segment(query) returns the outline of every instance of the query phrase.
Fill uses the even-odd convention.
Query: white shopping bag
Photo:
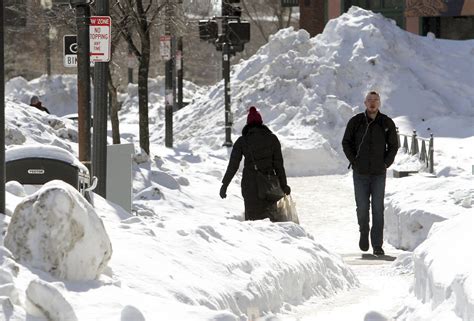
[[[297,224],[299,224],[299,219],[297,214],[296,205],[295,201],[294,201],[290,195],[285,195],[283,198],[278,201],[277,206],[277,216],[276,221],[279,222],[293,222]]]

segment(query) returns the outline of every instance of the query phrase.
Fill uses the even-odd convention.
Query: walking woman
[[[280,142],[267,126],[263,125],[262,117],[253,105],[249,110],[247,118],[247,123],[242,130],[242,134],[234,144],[228,166],[222,182],[220,193],[221,198],[226,198],[226,194],[227,188],[238,169],[243,155],[245,156],[241,187],[245,210],[245,220],[258,220],[268,218],[272,221],[275,221],[277,208],[276,203],[266,200],[258,198],[255,165],[262,173],[276,173],[283,191],[285,194],[290,195],[291,189],[287,184],[287,180],[283,162]]]

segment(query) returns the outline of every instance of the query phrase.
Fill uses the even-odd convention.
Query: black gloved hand
[[[227,186],[223,184],[220,189],[220,190],[219,194],[222,199],[226,198],[227,194],[226,195]]]
[[[286,185],[287,186],[283,187],[283,191],[286,195],[290,195],[291,191],[291,190],[290,186]]]

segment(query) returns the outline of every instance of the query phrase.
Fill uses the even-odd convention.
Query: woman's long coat
[[[241,185],[242,195],[244,199],[245,211],[245,220],[256,220],[269,218],[273,221],[276,210],[276,202],[271,202],[257,198],[256,172],[254,166],[253,157],[259,170],[265,173],[275,171],[279,178],[280,184],[284,188],[287,184],[287,180],[283,162],[280,142],[276,136],[265,125],[246,125],[242,131],[242,136],[238,138],[233,147],[227,170],[222,181],[224,185],[228,186],[239,167],[243,155],[245,157],[243,173]]]

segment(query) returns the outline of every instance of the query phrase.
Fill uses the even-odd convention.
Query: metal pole
[[[224,41],[222,45],[222,76],[224,80],[224,94],[225,116],[225,141],[223,145],[230,148],[233,144],[231,137],[232,122],[231,117],[231,107],[230,84],[230,45],[228,37],[228,10],[225,8],[230,4],[226,1],[222,1],[222,14],[223,18],[222,23],[222,33]]]
[[[175,100],[174,96],[173,83],[173,56],[165,62],[165,146],[171,148],[173,147],[173,107]],[[170,0],[168,0],[166,4],[165,34],[171,37],[171,55],[173,51],[173,38],[171,30],[171,19],[173,16],[173,9]]]
[[[230,85],[230,44],[226,41],[223,45],[222,63],[223,67],[222,69],[223,73],[224,83],[225,120],[225,141],[223,145],[227,147],[232,147],[233,143],[231,139],[231,130],[232,126],[231,121],[231,108]]]
[[[176,59],[176,47],[177,49],[176,43],[177,45],[176,38],[174,33],[173,31],[171,38],[171,60],[172,66],[171,64],[172,76],[172,95],[173,99],[172,103],[173,107],[173,112],[177,110],[177,80]]]
[[[49,20],[48,23],[47,31],[46,44],[46,69],[48,78],[50,78],[52,72],[51,71],[51,38],[50,40],[51,27],[49,24]]]
[[[89,40],[90,8],[87,1],[81,0],[71,0],[71,5],[75,5],[77,30],[77,67],[78,113],[79,147],[79,160],[87,166],[90,170],[91,162],[91,135],[90,131],[91,127],[91,98],[90,75],[90,59],[89,55],[90,49]]]
[[[178,105],[178,109],[184,108],[183,107],[183,73],[184,75],[183,66],[183,46],[182,39],[181,35],[178,39],[177,46],[177,51],[180,55],[176,55],[177,77],[178,75],[177,85],[178,89],[177,93]]]
[[[432,175],[434,172],[434,139],[433,134],[430,134],[429,149],[429,171]]]
[[[400,128],[396,127],[396,131],[397,137],[398,148],[402,147],[401,146],[400,136],[399,129]]]
[[[4,67],[4,26],[3,28],[4,20],[4,1],[1,2],[0,9],[0,61],[2,62],[1,67],[0,74],[0,162],[1,166],[0,171],[0,213],[5,213],[5,182],[6,178],[5,171],[5,90]]]
[[[172,69],[172,63],[171,58],[165,62],[165,146],[171,148],[173,147],[173,99],[172,94],[173,96]]]
[[[412,135],[411,148],[410,153],[411,155],[415,155],[417,152],[417,135],[415,130],[414,130]]]
[[[130,44],[128,44],[128,82],[129,84],[133,83],[133,66],[132,61],[133,63],[135,58],[134,56],[132,48]]]
[[[92,175],[98,177],[97,185],[95,192],[105,198],[106,196],[106,184],[107,162],[107,103],[108,62],[96,62],[94,68],[94,106],[93,131]],[[96,13],[100,16],[108,16],[109,12],[109,7],[108,0],[96,0]]]

